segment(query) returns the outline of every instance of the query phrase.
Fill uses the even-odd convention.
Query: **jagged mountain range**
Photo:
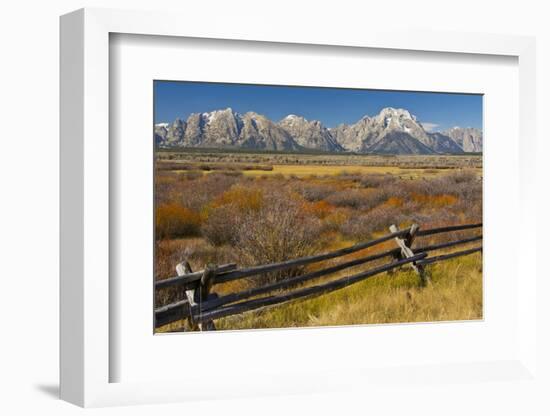
[[[179,147],[230,148],[243,148],[259,150],[294,151],[314,150],[318,151],[387,154],[456,154],[482,151],[482,133],[480,129],[456,127],[449,130],[438,132],[427,131],[414,115],[405,109],[397,109],[389,107],[372,117],[366,116],[353,124],[342,124],[334,128],[327,128],[319,121],[310,121],[298,115],[288,115],[277,123],[255,112],[237,113],[230,108],[204,113],[193,113],[185,121],[178,118],[171,123],[160,123],[155,125],[154,136],[157,146],[165,148]]]

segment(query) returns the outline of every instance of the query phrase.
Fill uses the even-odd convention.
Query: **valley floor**
[[[156,219],[155,279],[163,279],[175,276],[175,265],[187,258],[195,271],[209,264],[237,263],[241,267],[276,262],[331,251],[386,234],[391,223],[403,228],[415,222],[423,228],[482,222],[482,173],[479,156],[427,158],[423,157],[383,158],[393,163],[376,165],[381,159],[343,159],[326,155],[299,155],[186,152],[178,155],[160,152],[155,179]],[[329,294],[272,308],[216,320],[217,329],[238,329],[344,325],[482,319],[482,257],[479,253],[431,265],[432,284],[424,288],[419,287],[418,276],[406,267],[392,274],[385,273]],[[213,292],[224,294],[262,285],[270,279],[284,279],[286,276],[263,276],[258,279],[240,280],[214,286]],[[156,308],[178,300],[184,295],[179,290],[161,290],[156,293]],[[451,235],[424,237],[422,244],[433,244],[472,236],[467,232],[456,232]],[[332,276],[328,280],[349,275],[362,269],[353,268]],[[182,326],[182,321],[157,329],[164,332]],[[395,248],[391,241],[376,250]],[[394,160],[402,161],[401,165],[393,165]],[[311,266],[303,272],[315,270]]]

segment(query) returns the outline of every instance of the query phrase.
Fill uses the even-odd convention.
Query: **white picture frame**
[[[536,271],[533,259],[536,223],[533,181],[535,162],[535,42],[533,38],[501,35],[407,31],[350,28],[346,31],[328,35],[322,27],[308,26],[308,31],[292,26],[283,31],[276,25],[267,24],[237,34],[233,23],[220,21],[211,26],[189,19],[173,13],[125,11],[101,9],[83,9],[61,17],[61,358],[61,398],[82,407],[181,401],[199,399],[331,391],[383,383],[407,374],[428,384],[438,378],[476,382],[485,379],[476,375],[481,373],[519,382],[527,379],[536,381]],[[519,194],[521,198],[518,217],[509,220],[517,225],[517,267],[522,269],[522,280],[517,292],[517,353],[505,360],[462,363],[443,362],[438,365],[418,363],[415,369],[369,368],[369,372],[336,367],[321,382],[317,373],[273,374],[261,380],[238,380],[229,386],[224,380],[208,380],[208,373],[186,375],[182,381],[113,382],[110,367],[118,358],[110,348],[110,311],[114,308],[109,278],[112,262],[109,251],[110,233],[110,172],[113,168],[109,153],[110,111],[109,38],[111,34],[120,34],[229,40],[308,45],[330,45],[337,48],[369,48],[389,50],[427,51],[445,54],[498,55],[518,58],[519,72]]]

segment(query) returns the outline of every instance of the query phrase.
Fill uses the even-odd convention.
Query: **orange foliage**
[[[337,210],[332,212],[324,218],[324,224],[330,229],[339,230],[342,225],[349,219],[349,215],[343,210]]]
[[[225,205],[234,204],[241,212],[250,211],[256,211],[261,208],[263,201],[263,192],[257,188],[248,188],[241,185],[234,186],[225,192],[214,201],[212,205],[215,208]]]
[[[386,202],[387,205],[394,207],[400,207],[402,206],[404,202],[401,198],[395,197],[390,197]]]
[[[440,207],[455,204],[459,199],[455,196],[447,194],[433,195],[426,195],[414,193],[412,195],[413,200],[421,204],[433,207]]]
[[[200,231],[201,218],[199,214],[180,205],[176,204],[166,204],[158,207],[156,211],[156,233],[157,239],[194,236],[198,235]]]
[[[315,202],[305,202],[303,205],[304,211],[306,214],[313,215],[320,219],[322,219],[326,217],[334,211],[334,206],[327,202],[323,200]]]

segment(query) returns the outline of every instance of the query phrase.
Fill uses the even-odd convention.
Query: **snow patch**
[[[293,114],[289,114],[282,120],[286,120],[291,122],[298,121],[302,120],[307,122],[307,121],[304,117]]]
[[[209,113],[207,112],[201,114],[202,118],[204,118],[205,119],[207,124],[210,124],[214,117],[214,112]]]

